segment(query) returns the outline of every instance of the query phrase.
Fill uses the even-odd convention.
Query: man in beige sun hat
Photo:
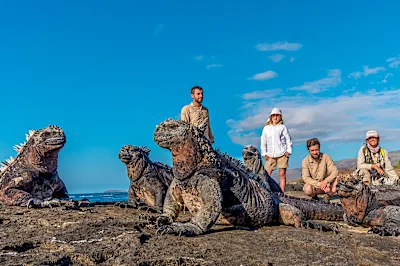
[[[358,154],[357,163],[357,168],[356,173],[362,178],[364,183],[368,184],[379,185],[392,185],[399,184],[399,177],[393,167],[387,152],[386,150],[380,147],[379,142],[379,133],[375,130],[369,130],[366,134],[365,138],[367,143],[361,147]]]

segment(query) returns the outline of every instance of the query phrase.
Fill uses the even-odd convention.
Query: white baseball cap
[[[282,113],[280,109],[278,108],[273,108],[270,114],[268,115],[270,116],[274,114],[277,114],[282,115]]]
[[[367,131],[366,135],[366,139],[369,139],[370,137],[374,137],[378,138],[379,136],[378,132],[374,130],[370,130],[368,131]]]

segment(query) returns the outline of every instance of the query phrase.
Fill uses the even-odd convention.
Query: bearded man
[[[336,186],[338,179],[338,170],[336,166],[330,156],[325,153],[320,153],[320,143],[317,138],[313,138],[307,141],[307,147],[309,151],[309,155],[304,158],[302,162],[302,178],[305,183],[303,190],[307,196],[317,199],[319,194],[324,194],[324,200],[328,202],[330,198],[336,191]]]
[[[193,100],[191,103],[183,107],[181,111],[181,120],[192,124],[197,127],[207,124],[204,134],[210,139],[211,143],[214,143],[214,138],[213,134],[211,130],[210,122],[209,113],[208,109],[202,105],[203,97],[203,89],[199,86],[194,86],[191,90],[191,96]]]

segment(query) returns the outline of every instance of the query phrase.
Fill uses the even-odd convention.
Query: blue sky
[[[355,157],[367,129],[376,129],[382,134],[381,145],[390,150],[400,150],[398,104],[400,97],[400,38],[398,34],[399,23],[397,17],[400,4],[394,1],[368,4],[364,1],[279,1],[214,2],[168,1],[116,1],[92,1],[4,1],[0,3],[0,79],[2,122],[0,133],[0,159],[16,155],[11,146],[24,140],[24,135],[30,129],[38,129],[54,123],[65,130],[68,142],[60,153],[59,172],[71,193],[98,192],[108,189],[127,189],[129,183],[124,164],[118,160],[119,149],[126,144],[149,146],[152,160],[171,164],[171,154],[154,144],[153,133],[156,125],[169,117],[178,118],[181,107],[190,102],[190,88],[195,85],[203,86],[205,95],[204,105],[209,108],[217,147],[235,157],[240,157],[243,144],[259,144],[259,137],[268,114],[273,107],[280,107],[295,144],[289,167],[298,167],[306,154],[305,140],[312,137],[320,137],[323,150],[336,160]]]

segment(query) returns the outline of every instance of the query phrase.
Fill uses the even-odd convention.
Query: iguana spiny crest
[[[32,165],[38,169],[36,170],[50,172],[57,168],[57,157],[58,151],[66,144],[66,137],[63,130],[59,126],[49,125],[48,127],[38,130],[29,130],[28,134],[26,134],[26,142],[14,146],[14,149],[17,153],[16,157],[11,157],[3,162],[1,163],[0,176],[9,168],[21,159],[28,159]]]

